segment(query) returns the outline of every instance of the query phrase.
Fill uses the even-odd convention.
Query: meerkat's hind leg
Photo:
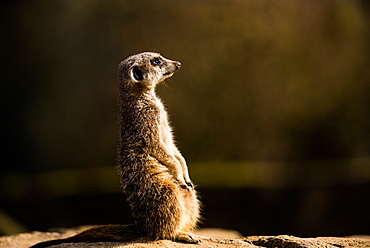
[[[196,236],[195,234],[188,232],[182,232],[178,233],[175,240],[179,242],[188,243],[196,244],[202,241],[201,240],[201,239]]]

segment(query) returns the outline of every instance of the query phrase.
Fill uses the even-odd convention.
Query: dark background
[[[370,234],[370,8],[368,1],[342,0],[315,1],[311,0],[185,1],[107,0],[75,1],[71,0],[7,1],[1,9],[2,37],[1,91],[2,155],[0,182],[0,234],[6,235],[29,230],[45,230],[52,227],[131,222],[129,209],[119,188],[119,179],[114,169],[117,143],[117,86],[116,71],[118,63],[131,54],[146,51],[156,51],[170,59],[182,61],[182,69],[158,88],[158,93],[164,101],[169,112],[179,147],[189,164],[190,174],[197,184],[203,203],[204,226],[238,229],[245,235],[266,235],[289,234],[302,236]]]

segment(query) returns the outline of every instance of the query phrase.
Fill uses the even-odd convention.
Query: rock
[[[348,247],[357,248],[370,247],[370,236],[343,237],[345,238],[333,237],[301,238],[287,235],[275,236],[252,236],[242,238],[239,232],[231,230],[219,229],[214,228],[210,229],[200,229],[197,233],[202,238],[202,242],[198,244],[187,244],[164,240],[155,241],[137,240],[134,242],[108,242],[86,243],[68,243],[52,246],[54,248],[90,248],[94,247],[103,248],[139,248],[155,247],[193,248],[203,248],[216,247],[223,248],[243,247],[252,248],[265,247],[298,248],[319,248],[323,247],[328,248]],[[0,237],[0,248],[27,248],[32,245],[47,240],[65,238],[74,235],[87,227],[82,228],[64,229],[60,229],[56,232],[37,232],[23,233],[11,236]]]
[[[347,237],[349,238],[335,237],[327,237],[305,238],[301,238],[293,236],[282,235],[280,236],[254,236],[248,237],[241,239],[244,241],[249,242],[258,247],[270,247],[293,248],[319,248],[323,247],[327,248],[350,247],[356,248],[365,247],[370,247],[370,236],[362,236],[362,238],[355,238]]]

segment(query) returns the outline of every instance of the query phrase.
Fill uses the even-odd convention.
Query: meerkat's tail
[[[144,237],[135,225],[131,224],[132,225],[105,225],[93,227],[82,232],[74,236],[68,238],[62,239],[53,240],[37,243],[29,248],[45,248],[54,245],[65,243],[90,242],[104,242],[127,241],[133,241],[141,237]]]

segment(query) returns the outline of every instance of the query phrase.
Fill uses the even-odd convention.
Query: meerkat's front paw
[[[182,189],[188,189],[186,190],[190,191],[194,189],[194,187],[193,183],[189,181],[190,182],[186,182],[185,180],[177,180],[179,184]]]
[[[177,182],[182,189],[187,189],[189,191],[194,189],[194,186],[189,177],[184,176],[180,175],[176,176],[178,177],[175,177]]]
[[[187,182],[185,182],[185,180],[181,177],[177,177],[176,180],[180,187],[184,189],[187,189],[188,187]]]
[[[186,185],[181,185],[179,186],[183,189],[185,189],[190,192],[190,190],[191,192],[194,188],[193,184],[190,184],[189,186],[188,182]]]
[[[176,241],[180,242],[196,244],[202,241],[201,240],[200,238],[199,238],[195,235],[191,233],[186,232],[182,232],[178,234],[176,238]]]
[[[186,173],[184,179],[186,183],[188,190],[190,190],[194,189],[194,187],[193,183],[192,183],[190,178],[188,174],[189,173]]]
[[[194,189],[194,186],[192,182],[190,181],[185,183],[187,184],[187,186],[189,187],[187,188]]]

